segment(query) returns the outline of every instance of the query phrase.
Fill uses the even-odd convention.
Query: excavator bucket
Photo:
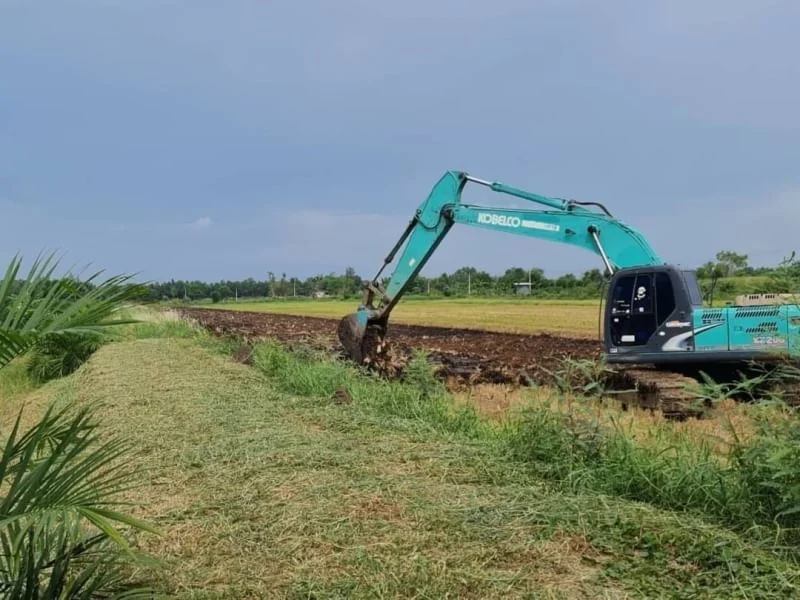
[[[365,310],[360,310],[344,318],[340,321],[337,332],[339,340],[343,347],[346,354],[350,359],[358,364],[367,364],[373,362],[377,354],[382,351],[384,334],[386,328],[384,324],[370,320],[370,314]]]
[[[339,340],[343,347],[346,355],[352,360],[358,364],[364,363],[364,350],[363,345],[366,332],[366,322],[362,323],[359,319],[359,313],[354,313],[345,317],[340,321],[337,332]]]

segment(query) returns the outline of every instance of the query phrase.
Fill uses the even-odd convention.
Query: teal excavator
[[[800,350],[800,309],[783,298],[750,298],[745,306],[730,305],[720,308],[705,307],[695,273],[664,262],[641,233],[613,216],[603,204],[549,197],[474,177],[464,172],[447,171],[417,210],[375,277],[364,284],[363,300],[355,313],[343,318],[338,327],[339,339],[350,358],[360,364],[369,363],[386,336],[389,315],[452,227],[461,224],[572,245],[594,252],[602,260],[608,280],[602,328],[605,360],[611,365],[651,368],[678,373],[714,367],[779,359]],[[461,202],[462,191],[469,182],[545,207],[533,210],[476,206]],[[383,270],[397,258],[397,263],[387,285],[380,283]]]

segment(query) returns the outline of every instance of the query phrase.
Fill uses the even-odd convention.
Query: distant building
[[[531,295],[531,283],[527,282],[520,282],[518,283],[514,283],[513,285],[515,293],[519,295]]]
[[[327,293],[323,291],[319,290],[312,292],[312,297],[317,299],[322,298],[328,297]]]

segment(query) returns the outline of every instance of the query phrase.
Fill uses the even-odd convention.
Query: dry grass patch
[[[599,423],[608,428],[618,428],[644,446],[659,446],[679,440],[687,441],[701,447],[710,447],[719,458],[725,457],[736,439],[746,443],[755,433],[754,413],[759,411],[758,407],[733,400],[728,400],[718,403],[701,418],[691,418],[684,421],[677,421],[666,418],[659,412],[632,406],[625,408],[612,398],[595,399],[560,394],[554,388],[523,388],[508,386],[487,384],[476,386],[470,390],[454,394],[458,402],[476,407],[481,414],[496,421],[507,421],[514,418],[519,410],[529,407],[546,408],[556,413],[579,416]]]

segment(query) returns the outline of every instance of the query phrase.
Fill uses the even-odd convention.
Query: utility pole
[[[235,302],[238,302],[238,287],[235,287]]]
[[[471,296],[471,274],[472,273],[468,272],[468,296]]]
[[[430,295],[430,280],[428,280],[427,285],[427,294]]]
[[[296,297],[296,283],[297,279],[295,278],[293,278],[293,297]]]

